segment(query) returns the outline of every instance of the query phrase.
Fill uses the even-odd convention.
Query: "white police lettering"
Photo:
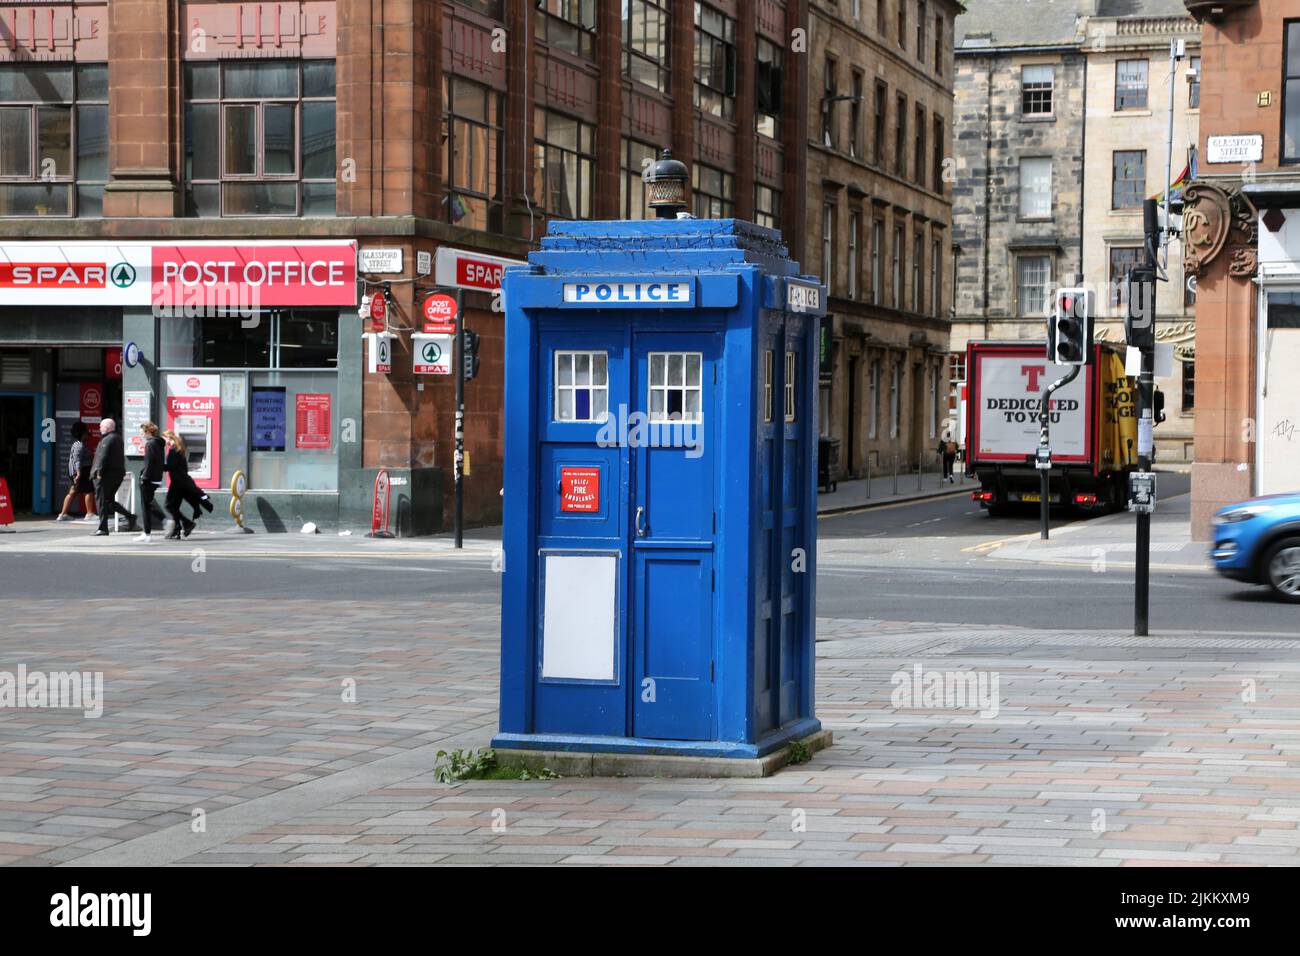
[[[815,311],[820,308],[820,289],[815,286],[787,283],[787,306],[790,311],[794,312]]]
[[[691,300],[691,291],[689,282],[594,282],[565,283],[563,287],[563,300],[568,303],[633,304],[656,304],[687,303]]]

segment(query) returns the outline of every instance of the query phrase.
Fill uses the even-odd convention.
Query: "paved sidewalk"
[[[955,483],[945,483],[939,472],[924,472],[918,477],[916,472],[898,474],[896,480],[891,471],[884,475],[873,475],[870,479],[864,478],[839,481],[835,492],[819,493],[817,507],[819,516],[890,504],[949,496],[961,493],[968,494],[979,487],[976,482],[955,471]]]
[[[1300,864],[1300,641],[1180,634],[1135,639],[1122,634],[822,618],[818,622],[818,713],[837,738],[834,747],[767,780],[599,779],[438,784],[432,774],[437,749],[484,746],[496,725],[498,619],[494,606],[421,602],[390,603],[381,616],[363,602],[241,598],[188,603],[177,627],[147,627],[120,601],[51,602],[6,597],[7,626],[0,630],[0,670],[102,670],[105,678],[105,713],[96,720],[68,710],[0,709],[0,862],[15,864],[506,864],[510,863],[728,865],[1058,864],[1107,866],[1194,863]],[[940,700],[895,698],[915,670],[996,678],[995,713]]]

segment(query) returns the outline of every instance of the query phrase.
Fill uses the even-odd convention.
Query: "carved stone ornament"
[[[1215,260],[1226,247],[1230,247],[1229,274],[1235,277],[1246,277],[1254,274],[1257,261],[1257,212],[1249,200],[1238,191],[1229,192],[1212,183],[1197,181],[1186,186],[1183,225],[1184,257],[1187,271],[1199,277],[1209,263]]]

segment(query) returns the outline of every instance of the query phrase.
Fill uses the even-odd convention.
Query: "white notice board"
[[[613,554],[572,554],[543,552],[542,557],[543,588],[542,629],[542,679],[611,681],[616,679],[617,556]]]

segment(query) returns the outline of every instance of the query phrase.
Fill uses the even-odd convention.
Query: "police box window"
[[[0,65],[0,216],[23,217],[100,217],[104,185],[108,177],[108,85],[106,64],[44,65],[25,63]]]
[[[608,373],[606,352],[556,351],[555,356],[555,376],[553,420],[564,422],[583,422],[602,421],[607,417],[608,403]]]
[[[786,422],[794,422],[796,418],[796,353],[788,350],[785,354],[784,408],[784,418]]]
[[[649,371],[648,392],[649,417],[651,422],[663,421],[700,422],[702,418],[702,353],[649,353],[648,358]]]
[[[244,216],[335,216],[336,207],[336,104],[334,60],[260,60],[254,61],[193,62],[185,63],[185,151],[186,215],[197,217]]]

